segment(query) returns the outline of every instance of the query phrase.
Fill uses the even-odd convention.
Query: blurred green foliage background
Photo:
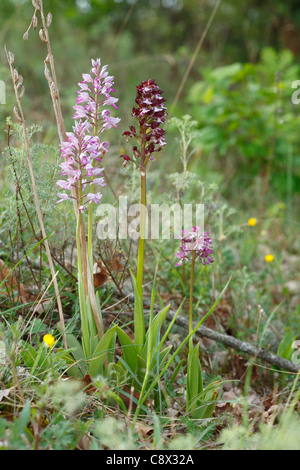
[[[300,77],[299,63],[300,51],[300,9],[297,0],[282,1],[234,0],[221,0],[212,23],[189,74],[179,98],[175,100],[183,78],[216,3],[211,0],[44,0],[44,10],[52,12],[53,20],[49,30],[66,125],[70,130],[78,83],[82,73],[89,71],[91,58],[100,57],[103,64],[109,64],[109,73],[115,76],[116,95],[119,99],[118,116],[122,118],[119,133],[113,132],[111,138],[115,140],[115,158],[110,161],[115,164],[124,141],[120,134],[132,123],[130,112],[134,102],[136,85],[145,79],[155,78],[167,100],[168,110],[175,116],[189,115],[198,122],[200,137],[196,139],[197,151],[191,162],[192,170],[209,181],[217,182],[227,196],[234,196],[243,187],[257,188],[257,178],[263,178],[272,159],[270,182],[278,200],[290,204],[298,198],[300,173],[299,108],[291,102],[292,82]],[[24,78],[26,93],[23,100],[28,124],[41,123],[44,127],[44,141],[53,144],[57,138],[53,112],[43,65],[47,49],[38,37],[39,25],[35,31],[31,30],[27,41],[23,41],[22,37],[29,25],[33,12],[31,0],[1,0],[0,31],[0,78],[7,84],[6,105],[1,105],[0,148],[6,146],[5,117],[12,114],[14,102],[5,54],[4,45],[16,55],[15,65]],[[167,148],[160,156],[160,172],[167,171],[171,163],[174,171],[179,170],[178,146],[170,129]],[[244,190],[240,200],[247,205],[249,193],[244,197]]]

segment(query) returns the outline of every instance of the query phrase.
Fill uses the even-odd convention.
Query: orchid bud
[[[128,139],[134,137],[140,144],[143,139],[143,148],[140,152],[136,146],[133,147],[133,152],[136,159],[142,156],[141,164],[147,164],[149,160],[153,160],[153,153],[159,151],[166,145],[165,132],[161,127],[167,117],[166,108],[163,103],[166,101],[162,96],[162,92],[153,79],[151,79],[141,83],[137,88],[137,95],[135,101],[138,107],[134,107],[131,114],[137,119],[139,126],[139,130],[138,132],[134,126],[130,126],[130,130],[123,133]]]

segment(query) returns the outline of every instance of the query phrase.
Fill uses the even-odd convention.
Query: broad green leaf
[[[149,324],[149,329],[146,336],[146,343],[143,349],[142,355],[144,358],[146,353],[147,355],[147,346],[149,338],[150,328],[151,328],[151,337],[150,352],[149,350],[150,355],[152,355],[154,351],[156,345],[160,343],[157,342],[157,338],[160,338],[160,330],[165,319],[168,311],[170,307],[170,305],[168,305],[159,312],[154,318],[152,322],[151,326]]]
[[[145,374],[146,368],[146,362],[144,358],[142,358],[138,353],[137,355],[137,373],[138,377],[142,379],[142,381]]]
[[[22,347],[21,348],[20,352],[23,360],[26,366],[28,367],[32,367],[34,363],[37,353],[34,347],[26,342],[22,340],[20,342]]]
[[[30,400],[26,400],[26,402],[17,420],[17,425],[20,431],[20,433],[24,431],[26,426],[29,424],[30,417],[31,413]]]
[[[123,354],[123,358],[127,363],[132,371],[135,373],[137,364],[137,352],[135,346],[129,337],[118,325],[116,330],[121,344]]]
[[[103,374],[103,368],[105,357],[107,354],[112,341],[112,339],[118,325],[115,325],[104,334],[102,338],[93,352],[91,360],[88,369],[88,373],[93,377],[97,375]]]
[[[196,347],[190,352],[188,357],[187,378],[187,405],[188,409],[192,409],[194,400],[199,394],[201,392],[202,384],[200,384],[201,379],[200,374],[200,370],[199,351],[199,347],[200,343],[198,343]]]
[[[192,417],[196,419],[202,419],[209,418],[212,414],[215,408],[218,395],[218,390],[221,386],[221,382],[217,381],[208,385],[199,395],[198,399],[196,399],[196,409],[194,409],[192,413]]]
[[[210,390],[205,396],[204,400],[197,401],[197,405],[198,409],[196,409],[192,416],[198,419],[205,419],[210,418],[216,406],[216,401],[218,396],[218,392],[217,389],[213,389],[215,390]]]
[[[83,370],[84,376],[87,372],[87,365],[86,360],[83,349],[80,343],[73,334],[68,334],[66,335],[68,347],[72,350],[72,354],[76,362],[73,367],[72,366],[69,370],[70,374],[74,374],[74,367],[78,366],[79,370]]]
[[[295,339],[296,339],[296,335],[291,331],[288,331],[284,336],[280,342],[280,343],[277,350],[277,355],[281,357],[286,359],[290,359],[292,349],[292,345]]]

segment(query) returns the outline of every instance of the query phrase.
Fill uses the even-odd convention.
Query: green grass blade
[[[189,340],[196,332],[201,325],[208,317],[213,312],[215,308],[218,304],[223,296],[231,280],[231,276],[222,291],[219,295],[217,299],[209,310],[207,314],[200,320],[196,326],[191,332],[185,339],[173,354],[163,369],[153,381],[149,387],[145,395],[140,397],[139,404],[136,409],[135,413],[135,417],[133,421],[133,425],[135,424],[139,411],[140,407],[145,401],[148,397],[151,392],[172,362],[181,350]]]

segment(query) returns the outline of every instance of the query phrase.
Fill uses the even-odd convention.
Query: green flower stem
[[[93,216],[93,204],[91,203],[88,208],[88,256],[91,269],[93,273],[93,257],[92,238]],[[91,188],[91,192],[94,192],[94,185],[91,185],[90,190]]]
[[[79,210],[81,202],[82,194],[82,183],[80,180],[78,191],[78,202],[77,219],[76,238],[78,254],[78,268],[81,273],[83,280],[85,296],[87,297],[88,293],[88,279],[87,266],[86,247],[85,234],[83,217]]]
[[[141,394],[138,402],[133,420],[131,426],[133,430],[137,420],[140,410],[142,406],[160,379],[173,362],[175,358],[183,348],[188,341],[189,341],[199,328],[212,313],[220,301],[224,294],[231,280],[231,276],[225,286],[212,306],[209,310],[198,323],[192,331],[188,335],[171,356],[163,368],[147,388],[147,391],[143,397]]]
[[[80,228],[80,219],[81,215],[79,214],[77,219],[76,236],[77,251],[78,265],[78,270],[81,274],[82,272],[82,264],[81,247]]]
[[[141,145],[141,202],[140,225],[140,234],[138,252],[137,280],[137,288],[142,302],[143,304],[143,278],[144,256],[145,237],[146,229],[146,168],[144,147],[145,143],[145,138],[143,135]]]
[[[82,215],[79,210],[82,193],[81,184],[79,184],[78,191],[77,213],[77,217],[76,236],[77,251],[78,263],[78,270],[81,274],[83,277],[83,266],[82,259],[81,244],[82,238],[81,234],[82,232],[81,228],[82,224]]]
[[[192,264],[191,262],[190,284],[189,309],[189,335],[193,331],[193,327],[192,323],[193,319],[193,296],[194,276],[194,272],[196,257],[196,253],[197,252],[193,251]],[[191,364],[193,360],[193,356],[192,355],[194,350],[193,347],[193,336],[191,336],[189,340],[189,357],[188,364]],[[203,389],[203,384],[202,373],[200,361],[198,358],[199,364],[199,390],[202,391]],[[189,379],[189,375],[193,375],[193,370],[191,370],[189,365],[188,370],[188,381]],[[188,397],[188,393],[187,391],[187,395]]]
[[[88,269],[85,239],[82,235],[82,232],[84,236],[84,229],[82,216],[79,212],[77,220],[76,238],[78,255],[78,282],[80,282],[80,277],[83,281],[85,302],[89,299],[97,330],[98,334],[99,340],[101,340],[103,336],[103,330],[98,309],[95,295],[94,288],[88,281],[88,276],[91,277],[91,273]],[[82,308],[81,314],[84,314],[84,310]]]
[[[193,294],[194,274],[194,269],[196,256],[194,251],[192,260],[190,278],[190,285],[189,304],[189,335],[193,329],[192,327],[193,313]],[[193,341],[192,336],[189,341],[189,352],[191,353],[193,349]]]

